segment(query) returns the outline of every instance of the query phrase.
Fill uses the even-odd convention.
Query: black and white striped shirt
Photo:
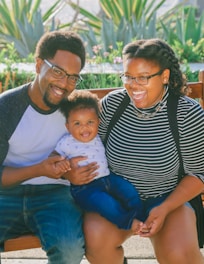
[[[178,176],[179,160],[176,147],[169,125],[166,105],[152,117],[148,119],[140,119],[135,113],[135,106],[130,102],[109,135],[106,147],[106,152],[110,168],[114,172],[125,177],[136,186],[140,193],[141,197],[155,197],[168,192],[174,189],[177,183]],[[200,177],[204,182],[204,113],[198,102],[188,97],[184,96],[179,99],[177,114],[178,125],[180,137],[180,144],[185,172],[189,175]],[[107,127],[114,113],[118,108],[126,93],[125,89],[121,90],[115,91],[102,99],[102,106],[101,121],[99,129],[100,136],[104,138],[106,133]],[[167,99],[168,93],[165,96],[164,101]]]

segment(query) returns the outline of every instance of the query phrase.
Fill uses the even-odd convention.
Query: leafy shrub
[[[165,25],[161,20],[161,24],[165,34],[165,38],[172,47],[177,54],[181,62],[185,63],[186,61],[191,62],[200,62],[204,61],[204,30],[203,26],[204,22],[204,13],[203,11],[200,17],[196,17],[196,10],[193,6],[183,7],[178,9],[177,11]]]
[[[119,87],[123,86],[122,85],[122,83],[119,76],[121,75],[117,74],[113,74],[107,73],[98,74],[94,73],[90,73],[88,74],[82,74],[83,81],[81,82],[79,87],[77,88],[81,89],[100,88]]]
[[[0,5],[0,15],[1,19],[0,28],[0,38],[2,41],[2,43],[13,42],[16,50],[20,57],[25,58],[30,54],[34,52],[36,44],[41,36],[47,31],[51,31],[58,28],[58,25],[55,25],[54,16],[52,15],[59,11],[62,7],[63,2],[59,0],[56,1],[44,15],[41,14],[40,8],[41,0],[13,0],[9,1],[1,0]]]
[[[0,92],[17,87],[21,85],[29,82],[33,80],[35,75],[34,73],[22,72],[18,72],[18,70],[13,69],[8,70],[8,69],[0,73],[0,74],[1,91]]]

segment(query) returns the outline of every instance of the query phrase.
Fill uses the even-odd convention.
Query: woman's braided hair
[[[170,91],[177,95],[184,95],[184,89],[186,86],[186,78],[180,69],[180,65],[178,60],[173,50],[167,43],[160,39],[144,39],[142,40],[134,41],[134,42],[127,44],[124,48],[122,53],[124,60],[132,58],[142,58],[146,60],[151,61],[160,66],[161,69],[170,69],[170,74],[168,86]]]

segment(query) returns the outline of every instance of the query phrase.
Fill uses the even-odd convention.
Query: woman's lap
[[[173,248],[180,248],[180,250],[184,249],[186,245],[186,247],[192,246],[194,244],[196,245],[198,240],[197,237],[196,221],[195,214],[192,208],[191,208],[187,206],[182,206],[172,212],[168,215],[162,228],[155,236],[151,238],[151,240],[155,249],[163,250],[167,247],[172,249],[173,251]],[[182,249],[181,247],[182,244]]]
[[[159,263],[178,263],[182,264],[193,263],[199,264],[204,262],[202,255],[199,248],[197,235],[196,222],[196,218],[193,209],[186,206],[182,206],[170,213],[165,222],[162,228],[155,236],[151,238],[152,245],[153,245],[156,257]]]
[[[152,245],[158,258],[162,258],[162,256],[171,252],[175,252],[175,255],[179,254],[182,258],[182,253],[187,253],[186,256],[190,254],[199,257],[200,251],[198,246],[197,239],[196,220],[194,211],[186,205],[180,207],[176,210],[169,214],[166,220],[164,225],[157,235],[151,238]],[[107,249],[107,254],[111,254],[111,250],[113,250],[121,245],[125,240],[131,236],[131,232],[126,231],[119,229],[105,219],[100,216],[96,214],[87,214],[85,218],[84,224],[84,228],[86,240],[87,252],[97,251],[98,255],[100,255],[100,251],[106,251]]]

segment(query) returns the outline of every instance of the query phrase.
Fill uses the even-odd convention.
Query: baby
[[[63,136],[56,146],[55,151],[56,152],[69,160],[74,157],[83,156],[88,158],[79,162],[77,166],[83,166],[94,161],[99,165],[98,174],[90,183],[82,185],[77,185],[71,184],[71,194],[80,207],[85,211],[98,213],[122,229],[132,229],[135,233],[138,228],[140,217],[142,213],[142,204],[138,193],[134,186],[127,180],[120,176],[115,174],[109,170],[104,146],[98,134],[98,126],[100,121],[99,117],[100,113],[100,105],[98,97],[94,94],[85,90],[76,90],[61,104],[60,109],[66,119],[67,134]],[[63,161],[56,163],[56,166],[63,166]]]

